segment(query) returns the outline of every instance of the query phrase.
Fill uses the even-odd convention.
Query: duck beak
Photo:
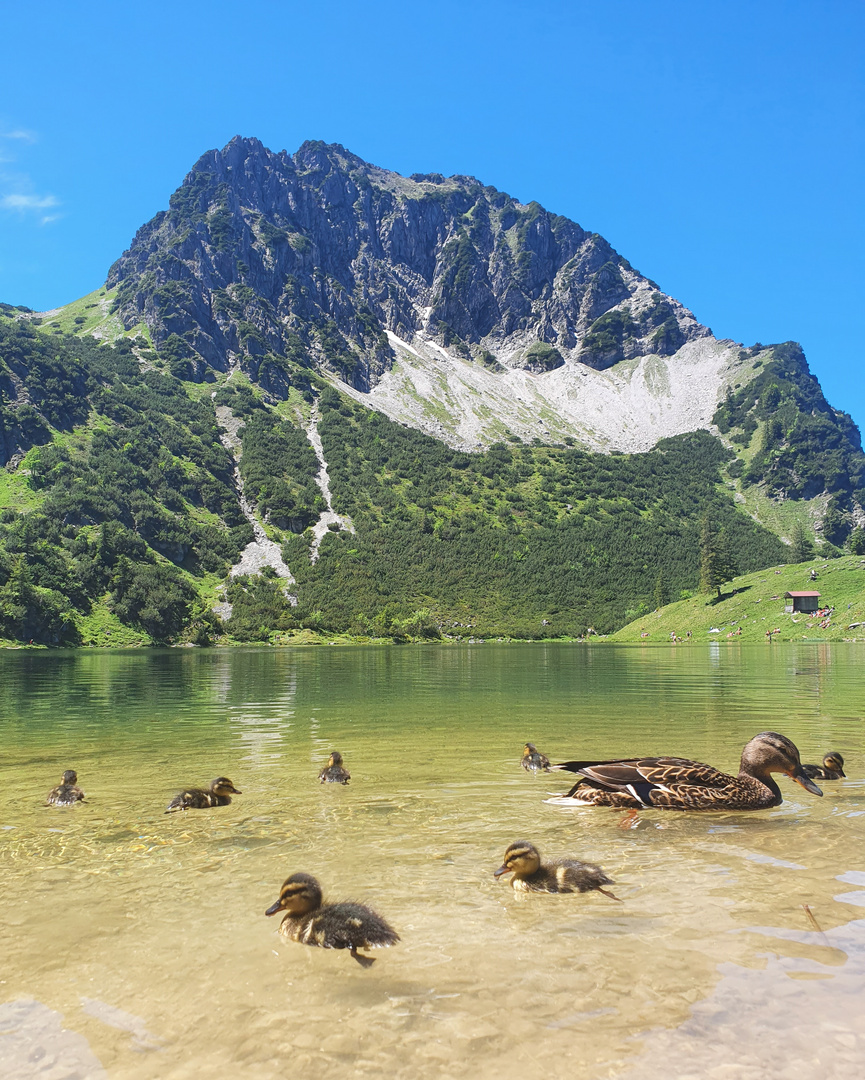
[[[503,875],[511,872],[507,866],[504,865],[494,872],[494,877],[498,878]]]
[[[804,773],[801,768],[798,771],[790,774],[792,779],[799,784],[806,790],[815,795],[822,797],[823,793],[821,789]]]
[[[266,916],[271,916],[277,914],[281,909],[281,904],[280,900],[278,900],[268,908],[265,913]]]

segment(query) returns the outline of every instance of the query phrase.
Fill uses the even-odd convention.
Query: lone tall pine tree
[[[722,585],[736,575],[736,570],[728,550],[723,530],[718,530],[710,517],[707,515],[702,518],[700,543],[701,555],[700,589],[704,592],[716,591],[716,596],[720,598]]]

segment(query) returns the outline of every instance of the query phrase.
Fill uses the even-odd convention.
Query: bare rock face
[[[339,146],[307,141],[294,155],[270,152],[258,140],[236,137],[222,150],[204,154],[169,201],[169,207],[140,229],[128,251],[111,268],[107,285],[117,288],[116,310],[127,329],[144,320],[157,349],[187,378],[206,378],[208,368],[224,372],[238,365],[276,397],[283,397],[296,366],[323,369],[363,394],[370,391],[395,361],[388,332],[403,341],[435,344],[488,370],[521,369],[539,375],[571,362],[602,371],[626,359],[673,355],[686,343],[712,335],[685,308],[637,272],[600,237],[534,203],[524,205],[471,177],[416,174],[409,179],[368,164]]]

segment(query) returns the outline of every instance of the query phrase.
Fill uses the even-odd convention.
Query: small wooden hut
[[[785,593],[786,604],[784,612],[789,613],[801,612],[806,613],[815,613],[818,609],[818,600],[821,593],[814,591],[789,591]]]

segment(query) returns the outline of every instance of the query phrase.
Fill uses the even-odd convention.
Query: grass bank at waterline
[[[705,593],[692,596],[639,617],[605,640],[617,642],[652,642],[726,640],[756,641],[761,640],[783,641],[865,641],[865,560],[860,556],[847,556],[832,560],[815,560],[805,563],[783,565],[737,577],[722,588],[720,598]],[[786,613],[786,591],[819,591],[820,610],[831,609],[829,616],[814,617],[802,612]],[[811,570],[816,571],[816,580],[811,579]]]

